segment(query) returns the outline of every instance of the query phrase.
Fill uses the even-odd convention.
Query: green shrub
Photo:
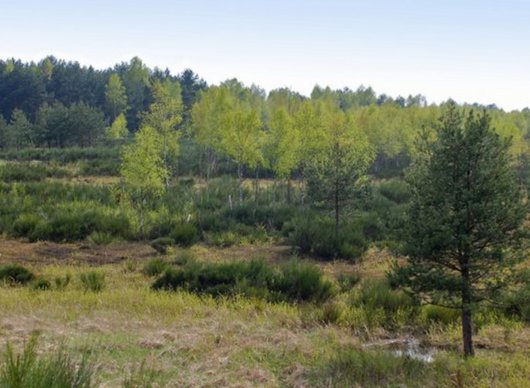
[[[458,309],[453,309],[445,307],[432,305],[423,306],[421,313],[425,320],[429,323],[433,322],[445,324],[447,325],[453,323],[457,322],[460,318],[460,314]]]
[[[49,290],[51,287],[51,282],[46,279],[40,278],[41,279],[37,279],[33,284],[33,288],[36,290]]]
[[[398,179],[390,179],[392,180],[382,181],[379,185],[379,191],[383,196],[392,201],[399,204],[407,203],[410,199],[411,195],[410,187],[404,180]]]
[[[199,232],[197,228],[194,224],[188,223],[182,223],[174,226],[171,232],[171,236],[174,240],[175,244],[179,246],[186,247],[190,246],[196,243],[199,239]]]
[[[94,231],[88,236],[87,240],[91,243],[95,245],[107,245],[113,242],[114,238],[110,233],[106,232]]]
[[[94,369],[85,356],[80,360],[76,360],[63,349],[58,349],[52,356],[38,356],[36,349],[37,341],[33,336],[27,343],[20,354],[15,354],[13,348],[8,344],[4,352],[0,366],[0,387],[13,388],[88,388],[93,387],[92,378]]]
[[[68,171],[64,169],[56,167],[50,167],[43,164],[29,163],[10,163],[8,164],[0,165],[0,181],[7,182],[18,182],[41,181],[49,177],[58,177],[56,178],[66,177],[70,175]]]
[[[218,233],[214,232],[207,235],[206,241],[211,244],[215,246],[223,248],[239,244],[240,240],[236,234],[232,231],[227,231],[225,232],[220,232]]]
[[[319,268],[313,265],[296,260],[293,260],[281,266],[281,273],[275,281],[273,290],[278,292],[283,296],[290,300],[325,300],[332,296],[333,291],[331,282],[323,279],[323,275]]]
[[[372,279],[365,280],[352,296],[352,305],[362,307],[370,326],[382,326],[389,329],[395,329],[413,321],[417,313],[417,305],[414,300],[402,291],[391,289],[387,279],[377,280]]]
[[[34,274],[23,266],[16,264],[9,264],[0,266],[0,280],[9,284],[25,284],[31,281],[35,278]]]
[[[239,294],[255,297],[260,297],[275,301],[288,300],[286,301],[327,300],[333,292],[331,283],[323,279],[322,273],[317,267],[307,264],[293,261],[278,268],[270,265],[261,260],[252,260],[247,262],[213,263],[201,263],[190,261],[181,268],[167,268],[160,278],[153,283],[153,288],[172,290],[181,289],[192,292],[209,294],[216,296],[226,295],[231,296]]]
[[[514,280],[515,286],[512,290],[506,292],[501,296],[500,301],[506,315],[519,318],[525,320],[526,322],[530,322],[530,269],[526,269],[519,273]]]
[[[19,215],[13,223],[11,232],[14,237],[28,237],[32,236],[37,227],[41,221],[42,217],[36,214],[32,213],[24,213]]]
[[[157,276],[159,275],[166,270],[169,266],[169,264],[162,259],[160,258],[154,258],[146,262],[143,268],[143,273],[148,276]]]
[[[412,299],[402,291],[392,290],[387,280],[367,280],[361,285],[359,302],[363,305],[369,307],[380,307],[387,311],[392,313],[401,308],[408,308],[414,306],[414,303]]]
[[[360,257],[365,250],[367,245],[363,235],[361,225],[351,224],[353,223],[340,225],[339,234],[336,236],[334,221],[328,218],[319,217],[314,214],[309,213],[296,218],[286,226],[293,231],[289,234],[289,240],[290,244],[303,254],[312,254],[317,257],[327,260],[339,258],[350,260]]]
[[[67,274],[63,277],[55,277],[54,281],[56,289],[59,290],[64,290],[69,284],[71,280],[71,275],[69,274]]]
[[[343,292],[351,290],[354,287],[360,282],[361,278],[361,277],[358,273],[354,272],[352,273],[343,273],[339,274],[337,280],[341,289]]]
[[[86,291],[99,292],[103,290],[105,286],[105,275],[102,273],[94,271],[86,272],[80,274],[80,280],[84,290]]]
[[[154,249],[159,253],[162,254],[166,254],[169,247],[174,244],[174,240],[172,238],[168,237],[160,237],[150,242],[150,246]]]

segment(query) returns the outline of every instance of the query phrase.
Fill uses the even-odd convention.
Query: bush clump
[[[102,273],[94,271],[86,272],[80,274],[80,280],[83,287],[84,291],[101,292],[105,287],[105,275]]]
[[[0,281],[2,281],[11,284],[25,284],[30,282],[36,277],[33,273],[24,267],[20,265],[16,264],[9,264],[0,266]]]
[[[190,223],[182,223],[174,226],[171,232],[171,236],[173,239],[176,245],[183,247],[188,247],[196,243],[199,239],[199,232],[197,228],[194,224]]]
[[[169,268],[152,284],[154,289],[176,290],[181,289],[191,292],[220,296],[224,295],[233,296],[239,294],[247,296],[262,297],[272,301],[318,301],[327,299],[333,294],[332,284],[323,278],[322,274],[318,268],[312,265],[293,261],[279,267],[274,267],[261,260],[252,260],[247,262],[243,261],[227,263],[199,263],[195,261],[189,261],[181,268]]]
[[[331,219],[319,217],[315,215],[307,214],[296,218],[286,227],[291,230],[288,232],[290,244],[303,254],[311,254],[322,259],[329,260],[338,258],[352,260],[359,258],[367,248],[367,243],[363,235],[362,225],[350,224],[341,225],[338,236],[335,232],[335,226]]]
[[[158,276],[168,268],[169,264],[160,258],[154,258],[146,262],[143,268],[143,273],[148,276]]]

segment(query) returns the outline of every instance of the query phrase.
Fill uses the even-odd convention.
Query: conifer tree
[[[499,136],[492,128],[486,112],[478,114],[472,111],[465,118],[455,105],[451,102],[436,131],[436,139],[428,140],[426,135],[420,146],[420,155],[416,161],[409,176],[413,196],[409,212],[406,234],[406,251],[408,258],[406,265],[394,267],[390,277],[427,303],[457,308],[461,311],[463,347],[465,357],[474,355],[472,313],[478,303],[486,300],[503,286],[507,274],[513,267],[512,259],[516,258],[521,235],[522,222],[526,218],[527,210],[522,201],[522,194],[516,182],[509,152],[510,143]]]

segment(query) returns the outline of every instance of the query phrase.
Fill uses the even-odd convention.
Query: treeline
[[[331,136],[366,141],[372,153],[370,169],[375,175],[388,176],[399,174],[414,154],[414,140],[423,128],[431,128],[443,111],[444,105],[429,104],[422,95],[395,98],[376,94],[372,88],[334,90],[315,86],[309,98],[287,88],[273,90],[268,93],[254,85],[247,87],[235,79],[210,87],[193,71],[187,70],[175,76],[167,70],[150,69],[137,57],[108,69],[100,70],[48,57],[38,62],[25,63],[13,59],[0,62],[0,147],[7,149],[46,147],[94,146],[113,143],[138,131],[149,116],[152,124],[164,119],[161,115],[168,113],[174,117],[167,130],[176,134],[172,137],[194,153],[188,160],[198,165],[195,172],[208,177],[219,172],[225,160],[234,164],[240,176],[254,175],[260,170],[283,178],[302,177],[307,166],[307,158],[315,155],[315,147]],[[518,158],[521,176],[526,176],[526,162],[529,158],[530,110],[506,112],[493,105],[482,108],[488,110],[497,132],[513,139],[512,153]]]
[[[0,62],[0,128],[3,134],[0,144],[3,148],[19,148],[31,146],[60,147],[74,145],[83,146],[94,145],[96,140],[100,139],[108,125],[113,123],[120,114],[124,114],[128,130],[133,132],[137,129],[142,112],[146,111],[152,101],[152,85],[158,80],[168,79],[178,82],[181,87],[184,110],[184,116],[187,117],[199,91],[207,87],[206,83],[190,70],[186,70],[178,75],[171,75],[168,70],[150,69],[137,57],[104,70],[97,70],[92,67],[81,66],[79,63],[60,60],[50,56],[38,62],[25,63],[19,60],[11,59]]]

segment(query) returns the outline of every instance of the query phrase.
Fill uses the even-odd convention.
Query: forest
[[[146,66],[138,56],[103,71],[50,56],[33,63],[9,58],[0,62],[0,332],[5,349],[0,365],[0,387],[176,386],[394,386],[525,386],[530,378],[530,261],[527,256],[528,192],[530,185],[530,108],[508,112],[496,106],[453,102],[429,103],[423,95],[391,97],[364,86],[338,89],[316,85],[308,97],[286,87],[269,91],[231,79],[211,86],[189,68],[178,74]]]

